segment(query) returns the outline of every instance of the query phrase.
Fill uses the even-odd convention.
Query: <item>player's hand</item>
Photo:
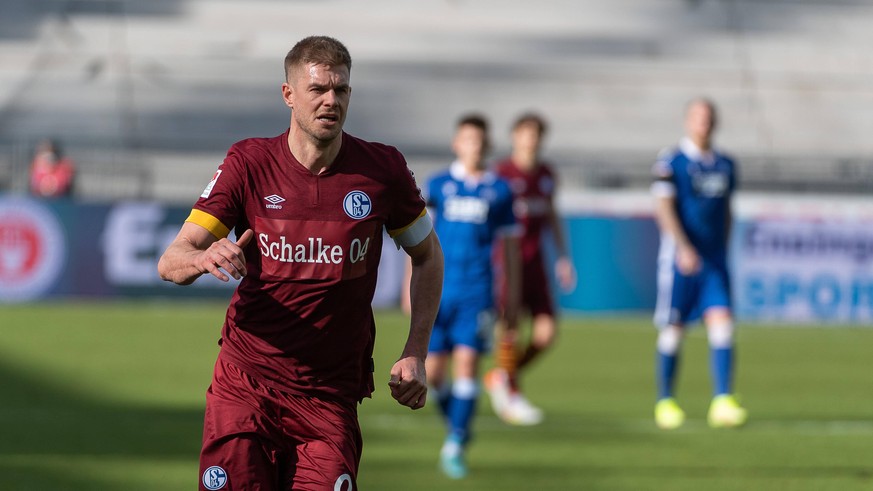
[[[391,370],[390,375],[389,385],[392,397],[402,405],[406,406],[414,410],[419,409],[425,406],[427,395],[427,386],[424,359],[412,356],[402,358],[394,364]]]
[[[249,228],[234,242],[225,237],[213,243],[205,250],[199,253],[195,261],[197,268],[203,273],[209,273],[224,282],[229,281],[228,274],[235,279],[239,279],[247,274],[245,257],[243,250],[253,237],[254,232]]]
[[[676,263],[680,273],[687,276],[697,273],[700,269],[701,265],[701,260],[699,255],[693,246],[687,245],[677,247]]]
[[[570,292],[575,288],[577,279],[575,269],[569,258],[563,256],[558,258],[555,264],[555,270],[556,278],[561,289],[565,292]]]

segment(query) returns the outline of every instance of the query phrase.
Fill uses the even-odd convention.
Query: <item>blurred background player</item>
[[[734,350],[734,322],[732,317],[727,259],[727,247],[732,220],[730,199],[738,181],[734,161],[712,147],[712,135],[717,123],[716,108],[710,100],[699,98],[688,104],[685,120],[686,137],[682,139],[677,147],[663,150],[653,169],[655,181],[651,189],[656,198],[656,216],[661,235],[661,245],[658,262],[658,295],[654,320],[658,328],[656,372],[658,399],[655,408],[656,424],[663,429],[674,429],[684,424],[685,414],[674,398],[674,384],[682,340],[688,324],[701,318],[706,326],[711,353],[711,369],[715,394],[708,411],[708,421],[711,427],[735,427],[744,424],[747,418],[747,411],[739,405],[732,393]]]
[[[432,333],[426,365],[429,383],[437,393],[440,408],[448,427],[448,433],[440,454],[440,467],[451,478],[464,478],[467,474],[465,451],[471,435],[471,424],[479,391],[477,381],[479,356],[490,348],[495,319],[493,286],[492,255],[494,241],[501,241],[506,250],[507,261],[513,261],[514,266],[507,266],[508,280],[513,291],[518,292],[518,236],[520,231],[512,211],[512,195],[507,183],[485,168],[485,156],[489,148],[488,126],[484,116],[468,115],[461,118],[457,125],[452,147],[457,158],[449,169],[432,177],[428,184],[428,204],[434,212],[434,226],[443,247],[445,262],[445,271],[442,299]],[[507,323],[515,325],[514,309],[507,311]],[[451,380],[448,374],[450,361],[452,373]]]
[[[554,270],[559,286],[567,292],[575,286],[575,271],[567,252],[563,227],[554,207],[555,175],[550,166],[540,160],[540,151],[547,127],[544,119],[536,113],[525,113],[516,119],[511,129],[512,155],[498,164],[495,172],[509,182],[514,198],[514,211],[523,229],[520,245],[522,266],[521,285],[521,306],[531,317],[532,332],[523,345],[519,331],[501,326],[496,351],[497,367],[488,372],[484,380],[493,408],[499,417],[510,424],[525,425],[538,424],[543,418],[542,411],[529,403],[519,390],[519,373],[552,345],[558,332],[550,279],[546,272],[543,238],[546,232],[550,233],[557,253]],[[500,308],[506,308],[506,280],[502,276],[498,278]]]
[[[38,143],[35,149],[30,172],[30,191],[32,195],[45,198],[55,198],[68,197],[72,195],[76,171],[73,161],[69,158],[64,156],[59,144],[55,141],[50,139],[45,139]]]

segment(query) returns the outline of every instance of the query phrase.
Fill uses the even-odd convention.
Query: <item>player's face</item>
[[[539,126],[533,122],[528,122],[520,125],[513,130],[512,135],[513,145],[516,150],[525,153],[535,154],[539,152],[539,148],[541,143],[541,136]]]
[[[715,126],[715,116],[712,109],[708,104],[701,102],[694,102],[688,109],[686,116],[686,130],[690,138],[699,145],[708,146]]]
[[[488,149],[486,136],[484,131],[479,127],[472,125],[462,125],[457,131],[453,143],[453,149],[458,159],[468,167],[479,168],[484,167],[484,159]]]
[[[310,63],[289,72],[289,81],[282,85],[283,96],[287,105],[292,108],[292,122],[313,139],[324,144],[334,141],[341,133],[346,116],[350,98],[351,89],[349,85],[350,75],[348,67],[344,65],[334,66]]]

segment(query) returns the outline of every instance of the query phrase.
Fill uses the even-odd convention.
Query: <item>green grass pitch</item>
[[[388,372],[405,339],[405,319],[397,312],[377,312],[379,331],[376,358],[377,394],[359,408],[365,443],[358,485],[364,490],[710,490],[873,490],[873,329],[740,326],[737,387],[750,413],[750,423],[741,430],[711,430],[704,424],[710,389],[706,343],[701,329],[693,332],[686,343],[678,394],[690,418],[685,427],[672,433],[657,431],[652,420],[654,332],[646,318],[566,318],[557,348],[524,378],[528,397],[546,410],[547,420],[537,428],[506,427],[492,415],[484,395],[480,400],[475,441],[469,453],[471,476],[457,483],[440,476],[435,462],[444,431],[432,406],[415,413],[392,402],[387,391]],[[0,307],[0,491],[123,490],[195,490],[204,396],[217,350],[216,342],[225,304],[199,303],[44,304]]]

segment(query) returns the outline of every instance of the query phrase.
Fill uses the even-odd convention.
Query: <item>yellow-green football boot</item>
[[[679,406],[674,398],[665,398],[660,400],[656,403],[655,410],[655,420],[658,427],[665,430],[670,430],[678,428],[685,422],[685,412]]]
[[[708,413],[708,423],[711,428],[733,428],[742,426],[746,423],[748,416],[747,410],[741,406],[733,395],[727,394],[717,395],[712,401]]]

